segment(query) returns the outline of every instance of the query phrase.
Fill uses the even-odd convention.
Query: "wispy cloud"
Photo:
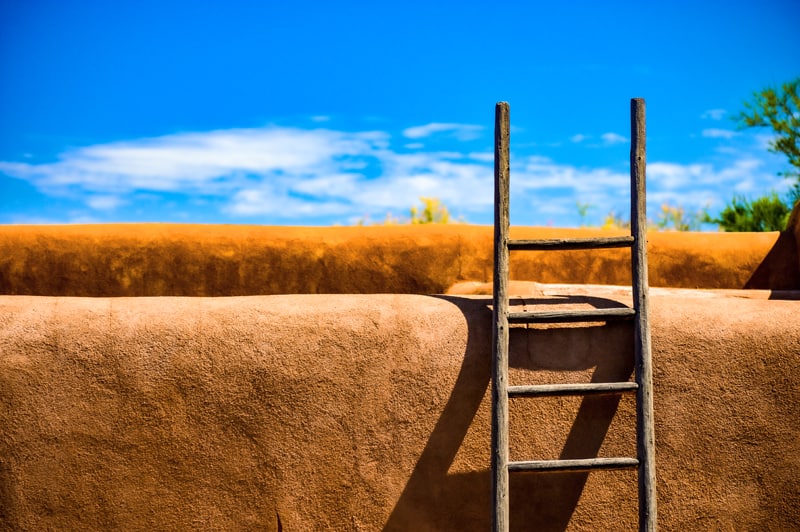
[[[717,121],[722,120],[727,113],[726,109],[717,108],[713,109],[710,109],[702,113],[701,118],[704,119],[708,119]]]
[[[85,205],[83,212],[67,212],[62,221],[115,219],[113,213],[136,206],[144,199],[157,207],[179,201],[181,208],[162,212],[185,213],[188,204],[203,203],[205,209],[230,222],[268,220],[272,223],[304,223],[308,220],[343,223],[365,215],[381,220],[387,211],[401,214],[421,196],[434,196],[474,223],[491,222],[493,158],[492,151],[458,151],[460,143],[450,143],[451,150],[425,150],[422,145],[409,153],[407,138],[444,131],[453,132],[456,128],[427,125],[395,137],[384,131],[346,131],[276,127],[187,133],[84,147],[67,151],[52,163],[0,162],[0,173],[30,182],[48,197],[68,197]],[[591,203],[600,211],[626,211],[629,186],[628,168],[622,163],[617,167],[580,167],[517,149],[512,159],[512,220],[518,224],[541,224],[550,221],[562,225],[579,223],[575,202]],[[667,201],[690,208],[727,200],[733,192],[744,193],[783,187],[773,168],[741,146],[745,137],[736,137],[726,153],[717,153],[716,159],[687,164],[656,160],[648,163],[648,197],[655,202]],[[610,132],[601,137],[609,145],[628,141],[620,135]],[[747,137],[759,150],[761,145]],[[593,148],[583,144],[575,149]]]
[[[448,133],[460,140],[472,140],[479,137],[483,127],[478,125],[451,123],[429,123],[429,124],[407,128],[402,132],[403,136],[413,139],[425,138],[438,133]]]
[[[111,210],[127,202],[125,198],[137,193],[168,193],[225,198],[223,211],[233,216],[268,215],[272,217],[294,219],[311,216],[346,216],[413,205],[421,195],[434,196],[466,210],[485,207],[490,200],[473,193],[491,177],[491,168],[483,154],[468,155],[455,152],[427,152],[399,153],[388,148],[389,134],[381,132],[347,132],[322,129],[303,130],[295,128],[269,127],[260,129],[246,129],[190,133],[85,147],[64,153],[57,162],[44,164],[0,162],[0,172],[29,181],[47,195],[81,197],[88,208],[95,211]]]
[[[782,193],[788,189],[788,183],[776,175],[773,169],[762,160],[744,152],[738,152],[723,165],[714,165],[710,163],[700,163],[684,165],[664,162],[651,163],[647,165],[648,185],[652,192],[648,191],[648,198],[670,203],[698,207],[709,205],[719,207],[736,194],[752,195],[772,190]]]
[[[738,132],[731,130],[722,129],[716,128],[703,129],[701,135],[708,138],[717,138],[730,139],[738,135]]]
[[[611,145],[623,143],[629,140],[625,137],[616,133],[608,132],[601,135],[601,138],[606,145]]]
[[[195,192],[218,194],[229,192],[255,177],[292,175],[297,176],[318,175],[335,169],[367,164],[363,159],[385,147],[387,136],[380,132],[349,133],[322,129],[309,130],[272,127],[260,129],[241,129],[179,134],[133,141],[98,145],[67,151],[55,163],[39,164],[0,162],[0,171],[31,182],[41,189],[56,194],[76,188],[92,193],[111,195],[127,193],[134,190]]]
[[[600,148],[619,144],[628,142],[628,138],[622,135],[612,132],[607,132],[599,136],[599,141],[587,142],[595,138],[591,135],[580,133],[569,137],[570,142],[583,145],[592,148]]]
[[[91,208],[95,210],[113,210],[126,202],[117,196],[109,195],[88,196],[85,203]]]

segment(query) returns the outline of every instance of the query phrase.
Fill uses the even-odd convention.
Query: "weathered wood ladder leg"
[[[645,178],[645,105],[643,99],[632,99],[631,107],[631,235],[622,237],[533,240],[509,240],[509,105],[505,102],[497,103],[495,122],[495,184],[493,318],[492,415],[491,463],[492,475],[492,531],[503,532],[509,531],[509,472],[584,471],[638,468],[639,530],[652,532],[656,530],[656,507],[651,353],[648,317],[648,287],[646,241]],[[637,396],[637,457],[571,459],[509,462],[508,425],[508,399],[514,397],[604,394],[617,394],[635,392]],[[508,386],[509,323],[542,323],[634,319],[635,382]],[[510,250],[566,250],[631,247],[633,308],[559,311],[555,312],[509,312],[508,283]]]

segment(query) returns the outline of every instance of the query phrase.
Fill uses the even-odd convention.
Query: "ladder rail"
[[[635,97],[631,102],[631,146],[630,161],[631,183],[631,234],[635,241],[631,251],[633,306],[636,312],[634,323],[635,369],[635,380],[638,385],[637,394],[637,451],[638,459],[639,531],[655,532],[657,511],[655,480],[655,456],[652,381],[652,359],[649,320],[648,267],[647,257],[646,186],[646,138],[645,101]]]
[[[507,390],[509,339],[508,314],[508,282],[509,260],[508,240],[509,230],[509,141],[510,133],[509,104],[505,102],[498,102],[495,109],[494,186],[495,203],[494,224],[493,328],[492,403],[491,467],[492,471],[492,529],[496,531],[509,532],[509,492],[508,467],[509,457],[508,434],[508,395]]]

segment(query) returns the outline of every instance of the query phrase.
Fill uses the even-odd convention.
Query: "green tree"
[[[725,207],[716,219],[706,215],[703,222],[718,224],[724,231],[773,231],[785,229],[793,205],[800,201],[800,149],[797,144],[800,133],[800,97],[798,93],[800,77],[784,84],[779,88],[768,87],[754,94],[752,100],[744,103],[745,109],[734,117],[740,128],[763,127],[771,128],[775,136],[769,143],[769,152],[786,154],[790,166],[788,170],[778,174],[792,181],[791,188],[787,198],[783,200],[774,192],[768,195],[751,200],[736,196]]]
[[[772,194],[750,201],[742,197],[735,197],[721,212],[718,218],[712,218],[706,214],[704,222],[717,224],[727,232],[750,232],[781,231],[786,227],[791,210],[790,206],[780,198],[774,191]]]
[[[776,136],[769,142],[769,150],[774,153],[781,153],[787,156],[788,161],[792,168],[779,174],[795,180],[792,191],[792,200],[797,201],[800,197],[800,149],[797,144],[800,136],[800,96],[798,96],[800,77],[783,85],[780,89],[769,87],[755,93],[753,100],[744,103],[745,109],[735,117],[741,128],[760,127],[770,127]]]

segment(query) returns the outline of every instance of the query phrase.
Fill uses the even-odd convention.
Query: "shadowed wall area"
[[[220,298],[85,298],[2,296],[0,304],[0,528],[24,530],[188,530],[487,530],[489,515],[489,363],[491,320],[485,296],[349,295],[288,295]],[[800,450],[797,421],[800,398],[800,303],[710,292],[653,290],[652,304],[659,519],[662,530],[787,530],[800,528],[800,491],[796,479]],[[634,451],[633,397],[517,399],[511,406],[512,459],[627,455]],[[635,530],[636,517],[635,471],[512,477],[511,513],[514,530]],[[512,330],[511,383],[622,379],[631,373],[630,324],[589,324],[579,327]],[[614,305],[630,296],[622,289],[539,288],[512,301],[525,309],[567,303],[590,307]]]

